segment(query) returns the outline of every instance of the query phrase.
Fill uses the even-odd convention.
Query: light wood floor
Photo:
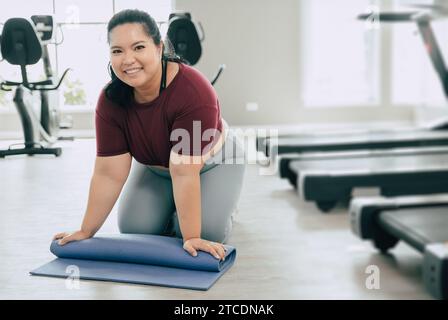
[[[79,140],[60,144],[63,148],[63,155],[58,158],[44,156],[34,157],[16,156],[0,160],[0,299],[431,299],[424,289],[421,277],[421,255],[402,243],[388,256],[380,256],[369,243],[361,241],[350,233],[346,209],[340,208],[330,214],[322,214],[311,204],[301,202],[287,182],[275,176],[261,176],[256,165],[248,166],[242,195],[231,242],[238,250],[236,264],[207,292],[149,286],[95,281],[81,281],[80,288],[71,290],[66,288],[64,279],[29,276],[29,271],[53,259],[49,246],[52,236],[58,232],[78,229],[84,213],[95,154],[95,140]],[[380,290],[366,290],[366,269],[370,264],[380,267]],[[100,232],[117,232],[115,208]],[[0,141],[0,149],[9,146],[8,142]]]

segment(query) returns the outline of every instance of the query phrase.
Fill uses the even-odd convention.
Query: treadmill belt
[[[378,222],[382,228],[392,235],[404,241],[419,251],[423,252],[426,245],[432,243],[443,243],[448,241],[448,207],[431,208],[419,208],[384,211],[379,215]]]

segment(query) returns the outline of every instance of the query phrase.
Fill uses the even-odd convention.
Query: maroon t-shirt
[[[152,102],[139,104],[133,99],[126,108],[120,106],[107,99],[104,89],[101,93],[97,104],[95,117],[97,156],[113,156],[129,152],[138,162],[149,165],[169,166],[169,158],[171,150],[184,155],[200,155],[206,152],[217,141],[222,128],[222,122],[218,97],[210,81],[194,68],[183,64],[179,64],[179,71],[165,90]],[[185,133],[189,136],[185,139]]]

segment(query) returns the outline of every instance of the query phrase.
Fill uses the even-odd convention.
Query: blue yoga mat
[[[131,234],[115,234],[113,235],[99,235],[86,240],[71,242],[63,246],[59,245],[56,240],[51,243],[50,251],[58,258],[30,272],[31,275],[67,278],[72,275],[66,270],[73,270],[68,266],[75,266],[79,268],[79,279],[109,281],[173,287],[198,290],[208,290],[234,263],[236,256],[236,249],[225,244],[227,250],[225,261],[219,260],[208,253],[199,251],[197,256],[193,257],[183,249],[182,239],[155,235]]]

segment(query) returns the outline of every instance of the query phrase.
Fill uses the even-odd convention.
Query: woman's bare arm
[[[55,235],[54,239],[63,239],[60,241],[61,245],[74,240],[79,240],[92,237],[102,226],[115,204],[126,181],[130,171],[132,159],[129,153],[116,156],[104,157],[97,157],[95,163],[94,171],[91,179],[87,206],[83,221],[80,230],[74,233],[60,233]]]

